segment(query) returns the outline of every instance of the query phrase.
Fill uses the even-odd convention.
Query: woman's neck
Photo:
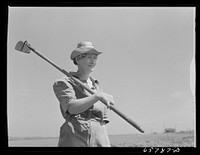
[[[78,78],[83,81],[87,81],[90,75],[90,72],[87,72],[83,70],[79,69],[78,69],[76,73],[77,73]]]

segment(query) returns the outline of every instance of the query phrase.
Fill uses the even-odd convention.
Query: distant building
[[[176,132],[176,129],[174,128],[166,128],[164,131],[164,133],[172,133]]]

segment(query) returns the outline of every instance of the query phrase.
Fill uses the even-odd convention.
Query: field
[[[120,135],[109,135],[112,147],[194,147],[194,133],[192,132],[180,132],[178,133],[170,133],[140,134]],[[9,142],[8,146],[13,147],[56,147],[58,142],[58,138],[48,137],[43,138],[39,137],[31,138],[26,137],[28,138],[9,138]]]
[[[162,134],[144,134],[126,135],[122,135],[110,136],[110,140],[112,145],[120,147],[194,147],[194,134],[192,133],[164,133]]]

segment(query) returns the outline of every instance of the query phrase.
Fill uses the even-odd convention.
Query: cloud
[[[178,98],[182,97],[185,93],[177,90],[169,96],[173,97],[171,98]]]

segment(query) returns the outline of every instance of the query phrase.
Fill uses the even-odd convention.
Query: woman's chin
[[[95,71],[94,70],[94,67],[90,69],[91,72]]]
[[[94,71],[94,67],[90,67],[87,69],[91,72],[93,72]]]

